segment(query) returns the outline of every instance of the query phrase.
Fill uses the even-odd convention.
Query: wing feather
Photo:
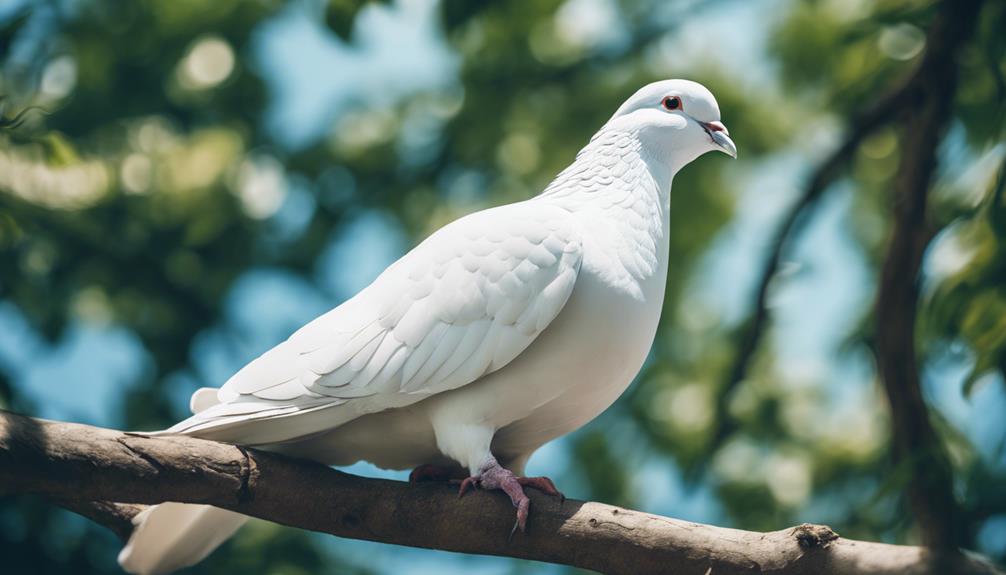
[[[375,321],[370,323],[363,329],[346,337],[341,337],[333,330],[329,332],[330,342],[322,348],[325,352],[319,353],[315,350],[300,351],[300,355],[310,354],[308,369],[318,374],[331,372],[347,363],[374,341],[384,334],[384,329]],[[296,350],[300,348],[293,341],[289,347]]]
[[[254,396],[261,399],[280,401],[284,401],[293,400],[304,395],[305,390],[298,379],[295,378],[271,387],[255,392]]]
[[[410,381],[403,384],[403,391],[414,393],[426,388],[430,379],[457,349],[459,344],[466,338],[469,325],[454,325],[446,324],[447,328],[441,342],[428,359]]]
[[[478,359],[473,354],[485,338],[493,323],[488,318],[484,318],[473,322],[468,326],[466,334],[459,344],[449,355],[444,363],[430,378],[430,384],[425,387],[430,391],[438,391],[455,387],[448,378],[466,362],[476,363]]]
[[[427,396],[463,386],[513,361],[559,314],[574,289],[582,257],[581,233],[571,215],[560,208],[532,200],[472,214],[441,229],[393,265],[355,297],[312,322],[238,372],[217,393],[217,405],[203,391],[195,404],[201,411],[172,429],[207,434],[217,428],[231,429],[266,419],[277,420],[340,405],[356,410],[338,421],[345,421],[363,413],[405,405]],[[297,424],[258,428],[248,433],[261,441],[281,441],[308,433],[317,433],[336,420],[313,416]],[[354,403],[367,396],[366,404]]]
[[[414,376],[418,375],[420,369],[426,365],[440,344],[449,328],[448,324],[442,322],[438,322],[409,356],[403,368],[401,388],[404,390],[408,387]]]

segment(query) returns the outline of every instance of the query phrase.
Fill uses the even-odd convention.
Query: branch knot
[[[839,535],[828,526],[805,523],[791,529],[791,533],[801,548],[807,550],[820,547],[826,547],[831,542],[839,538]]]
[[[240,483],[237,495],[238,502],[243,503],[248,502],[254,499],[254,484],[258,474],[258,469],[254,458],[250,455],[245,447],[241,446],[236,446],[242,456],[242,460],[240,466]]]

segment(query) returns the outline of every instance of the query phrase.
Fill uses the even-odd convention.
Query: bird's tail
[[[168,573],[198,563],[236,532],[249,517],[234,512],[206,505],[167,502],[150,507],[133,518],[134,528],[129,540],[118,556],[118,562],[125,571],[139,575],[150,575]],[[159,436],[180,434],[236,444],[275,443],[289,438],[261,422],[268,422],[270,413],[260,413],[267,410],[255,405],[243,404],[233,413],[227,413],[227,406],[220,403],[218,389],[202,388],[191,397],[190,407],[194,415],[188,419],[167,430],[147,433],[143,435]]]
[[[146,509],[134,518],[134,530],[128,542],[118,556],[118,562],[125,571],[139,575],[151,575],[167,573],[193,565],[207,556],[241,527],[248,517],[228,510],[202,505],[167,502]]]

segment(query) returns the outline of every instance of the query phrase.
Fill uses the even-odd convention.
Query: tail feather
[[[204,505],[169,502],[154,506],[137,515],[133,520],[135,528],[127,544],[118,555],[118,562],[125,571],[138,575],[153,575],[171,572],[194,564],[202,560],[240,528],[249,517],[227,510]]]
[[[238,513],[206,505],[168,502],[153,506],[133,518],[134,529],[129,540],[118,556],[118,562],[125,571],[138,575],[153,575],[169,573],[198,563],[236,532],[248,518]],[[274,443],[288,439],[287,434],[304,435],[314,429],[303,430],[295,424],[289,432],[290,425],[270,426],[271,421],[285,422],[281,415],[298,412],[298,406],[281,404],[278,408],[266,402],[229,404],[220,403],[217,389],[204,388],[197,391],[192,397],[190,406],[194,415],[167,430],[143,433],[152,436],[175,435],[180,434],[240,444]],[[302,417],[297,420],[311,422],[319,417],[317,408],[309,410],[309,417]]]
[[[134,530],[128,542],[118,555],[118,562],[125,571],[138,575],[152,575],[168,573],[193,565],[202,560],[238,530],[248,518],[238,513],[206,505],[167,502],[151,507],[133,518]],[[151,436],[185,435],[244,445],[273,445],[314,434],[333,425],[333,414],[327,409],[345,402],[329,398],[320,404],[310,398],[300,402],[250,402],[220,403],[217,389],[204,388],[197,391],[190,400],[193,416],[166,430],[144,433]],[[351,419],[355,414],[348,412],[341,417]]]

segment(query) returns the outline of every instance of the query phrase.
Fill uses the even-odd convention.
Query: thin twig
[[[7,118],[2,112],[7,96],[0,96],[0,130],[13,130],[23,125],[27,118],[29,113],[34,111],[44,115],[51,115],[51,111],[39,105],[32,105],[22,109],[11,118]]]

